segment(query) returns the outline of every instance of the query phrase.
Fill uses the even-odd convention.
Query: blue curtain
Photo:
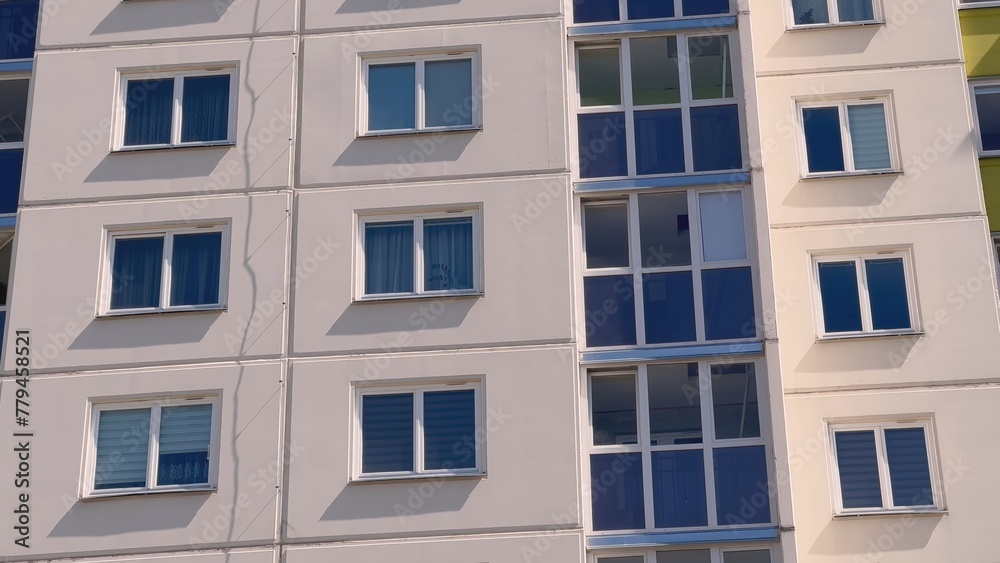
[[[425,62],[425,125],[429,127],[450,126],[473,126],[472,107],[473,94],[472,81],[472,59],[433,61]]]
[[[204,484],[208,483],[209,451],[211,435],[212,404],[197,405],[161,408],[157,485]]]
[[[174,235],[171,268],[171,292],[170,305],[210,305],[219,303],[219,290],[221,258],[222,232]]]
[[[149,429],[151,409],[140,409],[105,411],[100,413],[99,419],[96,452],[95,480],[94,489],[107,489],[145,487],[148,461]]]
[[[414,63],[370,65],[368,71],[368,130],[373,131],[384,131],[414,129],[416,125],[416,67]]]
[[[9,0],[0,2],[0,39],[0,60],[29,59],[33,57],[37,30],[39,19],[39,0]]]
[[[876,449],[875,433],[871,430],[861,431],[838,432],[834,435],[843,505],[845,509],[883,507]]]
[[[365,228],[365,291],[367,295],[401,293],[410,293],[414,291],[414,257],[413,222],[376,223],[367,224]]]
[[[111,310],[158,307],[160,298],[163,250],[164,237],[159,237],[131,238],[121,238],[116,240],[113,261],[113,277],[112,281]]]
[[[473,218],[450,219],[428,220],[424,222],[424,261],[425,289],[429,291],[438,290],[465,290],[474,288]]]
[[[362,473],[372,473],[407,471],[414,471],[414,426],[413,393],[400,394],[370,395],[362,397]]]
[[[221,75],[184,78],[182,108],[182,142],[198,142],[225,141],[228,137],[231,75]]]
[[[126,110],[124,146],[133,146],[167,144],[171,142],[174,89],[174,78],[154,80],[128,80],[126,88]]]
[[[424,469],[430,470],[445,469],[467,469],[476,467],[476,455],[475,392],[471,390],[430,392],[424,394]]]

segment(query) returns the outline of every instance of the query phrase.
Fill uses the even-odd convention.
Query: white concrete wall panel
[[[302,0],[306,31],[334,29],[356,29],[368,32],[385,28],[452,23],[471,21],[493,21],[536,17],[546,15],[560,15],[564,3],[560,0],[509,0],[502,2],[485,0]]]

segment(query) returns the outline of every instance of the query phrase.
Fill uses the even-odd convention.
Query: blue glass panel
[[[754,364],[731,364],[711,365],[711,380],[716,440],[761,437],[757,394],[757,384]]]
[[[808,25],[829,23],[829,19],[828,0],[792,0],[793,11],[796,25]]]
[[[911,327],[905,275],[902,257],[890,259],[865,260],[868,290],[871,307],[873,326],[874,330],[906,329]]]
[[[98,490],[124,488],[146,487],[151,409],[146,409],[103,411],[99,416],[96,451],[95,478],[94,488]]]
[[[669,110],[645,111],[635,113],[635,125],[637,172],[640,175],[685,172],[681,109]]]
[[[128,80],[126,88],[124,146],[133,146],[167,144],[171,143],[171,135],[174,94],[174,78],[154,80]]]
[[[591,397],[592,421],[594,445],[629,445],[638,443],[637,423],[636,381],[634,375],[594,376],[591,381]]]
[[[693,450],[652,453],[652,471],[655,524],[656,528],[670,528],[708,525],[707,512],[704,454],[701,449]]]
[[[730,0],[683,0],[682,4],[683,16],[727,14],[730,13]],[[663,0],[668,3],[670,0]]]
[[[845,171],[842,135],[839,111],[838,107],[828,107],[824,108],[803,108],[804,133],[806,142],[808,167],[812,173]]]
[[[627,6],[628,12],[628,19],[632,20],[664,18],[671,18],[675,16],[674,9],[674,4],[672,0],[628,0]]]
[[[885,429],[886,453],[894,506],[933,506],[934,504],[925,432],[923,428]]]
[[[453,127],[473,125],[473,113],[476,104],[472,87],[472,59],[432,61],[425,62],[425,126],[430,127],[438,127],[449,126]]]
[[[365,291],[366,295],[401,293],[410,293],[414,291],[414,257],[413,222],[390,222],[388,223],[370,223],[365,225]]]
[[[7,0],[0,3],[0,60],[28,59],[33,57],[39,20],[39,0]]]
[[[644,529],[645,525],[641,454],[608,454],[591,456],[591,489],[593,525],[595,531]]]
[[[204,484],[209,483],[209,454],[212,426],[212,404],[194,405],[162,408],[160,425],[157,485]]]
[[[692,273],[688,271],[645,275],[643,281],[646,339],[647,343],[663,343],[696,341],[695,314]]]
[[[756,336],[756,320],[751,269],[744,267],[702,271],[702,283],[704,306],[706,339],[711,340],[750,338]]]
[[[23,149],[0,151],[0,214],[15,213],[18,206],[21,180],[23,157]]]
[[[579,129],[580,169],[581,178],[626,176],[628,172],[626,148],[625,121],[624,113],[602,113],[600,114],[583,114],[578,116]]]
[[[424,266],[425,290],[466,290],[474,288],[473,218],[469,217],[463,218],[428,220],[424,221],[424,244],[425,262]]]
[[[839,18],[841,22],[852,22],[873,21],[874,17],[873,0],[838,0],[839,14]]]
[[[362,473],[409,472],[414,471],[414,431],[413,394],[366,395],[362,397]]]
[[[587,347],[630,345],[636,345],[636,325],[633,280],[631,275],[586,277],[584,283]]]
[[[830,333],[862,331],[860,304],[855,262],[830,262],[819,264],[819,279],[824,319],[825,332]]]
[[[182,142],[201,142],[224,141],[228,138],[230,99],[230,75],[205,76],[185,78],[183,84]]]
[[[695,171],[705,171],[739,169],[743,167],[739,111],[736,105],[700,107],[691,108],[692,143]]]
[[[476,467],[475,391],[469,390],[424,393],[424,446],[425,450],[424,465],[426,470],[451,469],[467,469]]]
[[[976,107],[978,118],[978,128],[983,150],[988,151],[1000,151],[1000,89],[994,88],[976,88]]]
[[[835,437],[837,458],[843,506],[846,509],[883,507],[874,430],[861,431],[836,432]]]
[[[404,130],[416,128],[416,67],[414,63],[404,63],[402,64],[370,65],[368,71],[368,130],[373,131]]]
[[[619,5],[618,0],[573,0],[574,23],[589,23],[620,20]]]
[[[714,449],[715,486],[718,518],[719,525],[748,524],[767,523],[771,521],[770,498],[765,450],[763,446]]]
[[[114,248],[111,310],[158,307],[160,303],[160,294],[164,237],[155,237],[116,239]]]
[[[174,235],[171,268],[171,305],[177,306],[186,305],[207,305],[219,303],[222,232],[184,234]]]

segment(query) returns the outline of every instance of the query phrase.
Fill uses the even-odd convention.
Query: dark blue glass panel
[[[466,290],[474,288],[473,220],[469,218],[424,220],[424,261],[425,291],[445,290]]]
[[[683,133],[681,110],[671,110],[644,111],[635,113],[635,125],[637,173],[641,175],[685,172]]]
[[[1000,91],[996,88],[977,89],[975,99],[978,118],[978,128],[983,150],[988,151],[1000,151]]]
[[[719,525],[767,523],[771,521],[770,498],[765,450],[763,446],[714,449],[715,486],[718,518]]]
[[[15,79],[0,80],[0,144],[9,143],[23,143],[26,128],[27,110],[29,91],[29,78]],[[4,5],[0,0],[0,6]]]
[[[644,276],[643,289],[646,337],[647,343],[662,343],[687,342],[696,340],[695,313],[692,272],[673,272],[671,273],[649,274]]]
[[[827,107],[825,108],[803,108],[804,131],[806,143],[808,167],[810,172],[815,173],[845,171],[841,124],[838,107]]]
[[[705,171],[739,169],[743,168],[739,111],[736,105],[700,107],[691,108],[692,143],[695,171]]]
[[[756,336],[756,321],[751,269],[744,267],[702,271],[702,283],[704,306],[706,339],[711,340],[750,338]]]
[[[409,472],[414,471],[414,431],[413,394],[367,395],[362,397],[362,473]]]
[[[663,18],[670,18],[675,16],[674,9],[674,4],[672,0],[628,0],[628,19],[633,20]]]
[[[883,507],[874,431],[868,430],[863,431],[837,432],[835,436],[837,458],[843,507],[847,509]]]
[[[579,129],[580,173],[582,178],[590,178],[624,176],[628,175],[625,118],[624,113],[602,113],[600,114],[583,114],[578,116]]]
[[[595,377],[591,381],[591,396],[592,422],[594,437],[594,445],[626,445],[638,443],[638,426],[635,375],[612,375]]]
[[[904,267],[902,258],[865,260],[868,289],[871,307],[873,326],[875,330],[906,329],[911,327]]]
[[[614,276],[588,277],[584,278],[584,292],[586,315],[586,325],[587,347],[630,345],[636,345],[636,324],[633,279],[631,275]]]
[[[133,146],[169,144],[171,139],[174,93],[174,78],[154,80],[128,80],[126,88],[124,146]]]
[[[136,238],[116,239],[114,247],[112,289],[110,309],[114,310],[119,309],[148,308],[159,306],[163,255],[163,237],[150,237],[146,238]]]
[[[230,75],[207,76],[184,78],[183,92],[182,142],[201,142],[224,141],[228,138],[230,99]]]
[[[222,238],[222,232],[175,235],[173,241],[173,254],[171,266],[171,306],[219,304],[219,292]]]
[[[23,149],[0,151],[0,213],[16,213],[18,205],[21,180],[23,157]]]
[[[424,394],[424,447],[425,451],[424,464],[426,470],[476,468],[476,460],[475,392],[471,390],[430,392]]]
[[[39,20],[39,0],[10,0],[0,2],[0,60],[29,59],[33,57]]]
[[[414,243],[413,222],[372,223],[365,225],[365,295],[403,293],[410,293],[414,291]]]
[[[683,0],[682,4],[683,16],[727,14],[730,13],[730,0]],[[664,1],[669,2],[669,0]]]
[[[425,62],[425,127],[473,126],[473,113],[475,109],[476,99],[473,94],[472,59],[460,59],[462,60],[431,61]]]
[[[837,4],[838,6],[839,17],[841,22],[853,22],[874,21],[874,15],[873,0],[838,0]]]
[[[618,21],[620,17],[618,0],[573,0],[574,19],[574,23],[589,23],[609,21]]]
[[[830,333],[862,331],[862,326],[859,295],[856,272],[856,264],[852,262],[831,262],[819,264],[819,279],[824,319],[825,332]]]
[[[645,525],[641,454],[608,454],[591,456],[591,489],[593,525],[595,531],[644,529]]]
[[[652,453],[652,473],[654,504],[655,528],[674,528],[708,525],[707,512],[704,454],[701,449],[693,450]]]
[[[923,428],[885,429],[886,452],[894,506],[934,506],[933,493],[928,458],[925,432]]]
[[[370,65],[368,71],[368,130],[373,131],[381,131],[414,129],[416,125],[416,66],[413,62],[402,64]]]

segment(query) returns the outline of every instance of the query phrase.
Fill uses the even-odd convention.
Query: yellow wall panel
[[[960,11],[960,20],[967,67],[970,78],[1000,76],[1000,7],[992,8],[964,9]]]

